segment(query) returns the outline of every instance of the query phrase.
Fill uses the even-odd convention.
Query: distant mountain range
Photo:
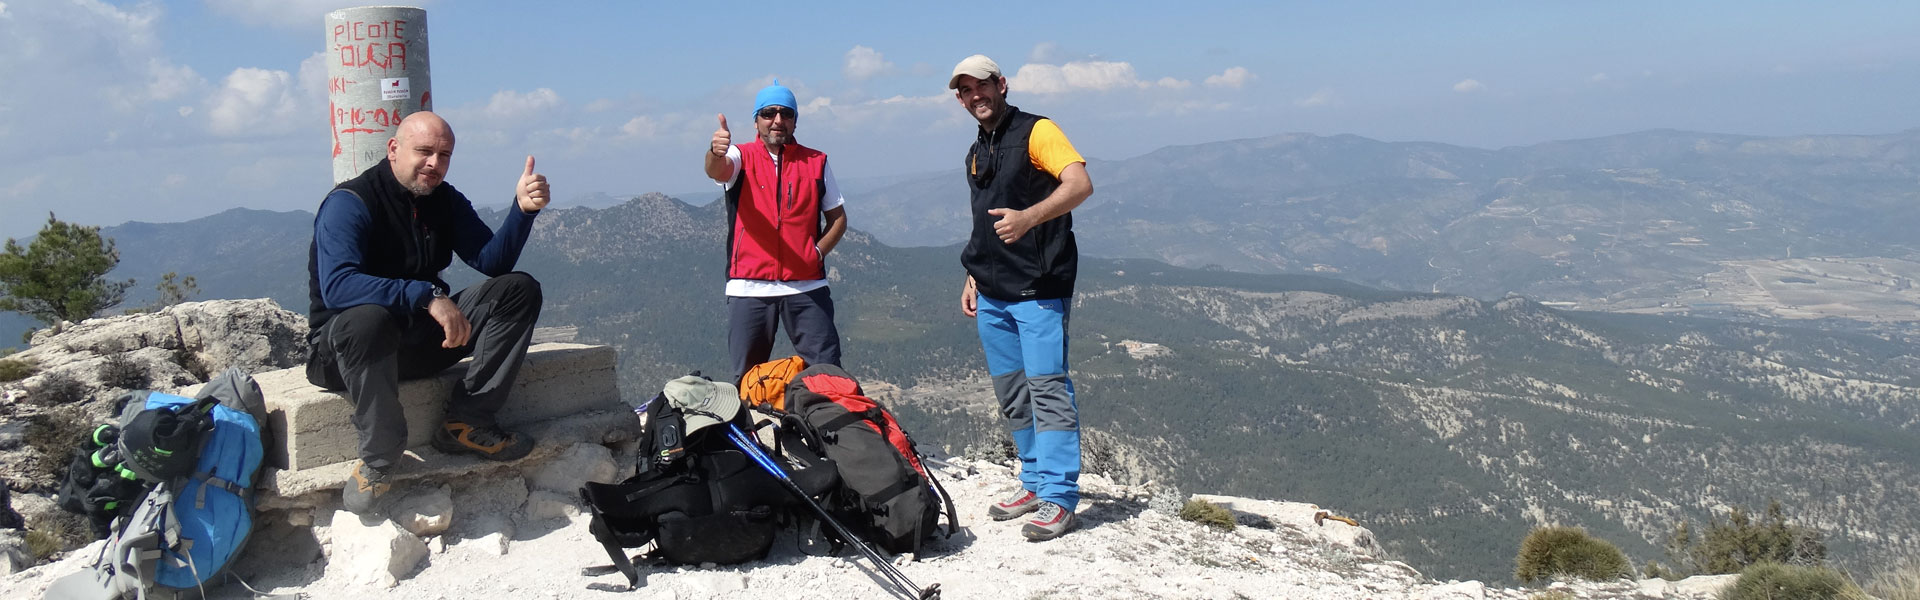
[[[1702,522],[1709,511],[1782,499],[1791,514],[1826,532],[1841,565],[1865,569],[1920,552],[1920,512],[1910,500],[1920,485],[1920,348],[1896,338],[1683,318],[1559,311],[1522,297],[1493,300],[1377,289],[1327,277],[1244,273],[1176,267],[1155,260],[1087,258],[1073,320],[1075,383],[1089,435],[1089,467],[1176,484],[1185,490],[1316,502],[1353,511],[1399,556],[1437,578],[1504,579],[1527,527],[1547,523],[1581,525],[1628,550],[1637,563],[1656,556],[1653,544],[1680,517]],[[520,268],[540,276],[548,297],[542,324],[578,326],[582,340],[619,346],[623,390],[637,396],[688,370],[724,370],[723,210],[650,194],[608,208],[556,207],[541,215]],[[958,452],[993,452],[1001,435],[972,324],[957,311],[957,247],[891,247],[855,230],[829,260],[849,368],[892,404],[924,443]],[[152,281],[165,270],[195,275],[206,297],[271,297],[295,312],[305,310],[305,264],[311,214],[238,210],[186,223],[109,227],[125,256],[119,276]],[[1391,150],[1353,137],[1314,141]]]
[[[1185,267],[1271,273],[1322,273],[1378,287],[1499,298],[1511,293],[1581,308],[1734,316],[1920,321],[1920,295],[1912,286],[1920,251],[1920,129],[1890,135],[1763,138],[1664,130],[1492,150],[1429,143],[1389,143],[1353,136],[1290,135],[1169,147],[1133,159],[1090,162],[1096,195],[1073,215],[1081,249],[1097,256],[1151,258]],[[964,240],[966,193],[957,170],[870,189],[850,199],[850,223],[893,245],[945,245]],[[1810,289],[1847,306],[1806,306],[1798,301]],[[1830,259],[1812,268],[1790,261],[1810,257]],[[1826,273],[1837,258],[1841,274]]]

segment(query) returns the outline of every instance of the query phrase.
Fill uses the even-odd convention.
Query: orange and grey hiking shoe
[[[391,490],[392,485],[385,470],[367,465],[364,461],[356,460],[349,479],[344,485],[342,491],[342,499],[344,507],[355,514],[364,515],[374,515],[377,501]]]
[[[1013,519],[1040,509],[1041,500],[1031,491],[1020,489],[1016,494],[1006,499],[996,502],[989,507],[988,512],[989,516],[996,521],[1004,521]]]
[[[528,435],[504,431],[496,425],[478,426],[456,421],[447,421],[434,434],[430,443],[436,450],[448,454],[469,454],[496,461],[511,461],[527,456],[534,444],[534,440]]]
[[[1045,541],[1059,537],[1071,529],[1075,523],[1074,514],[1058,504],[1042,501],[1033,518],[1022,527],[1022,535],[1030,541]]]

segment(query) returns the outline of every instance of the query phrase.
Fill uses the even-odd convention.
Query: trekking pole
[[[784,484],[786,488],[804,501],[825,522],[829,524],[840,537],[858,547],[866,556],[888,579],[918,600],[932,600],[940,597],[939,583],[934,583],[923,589],[916,585],[902,572],[889,561],[884,559],[865,541],[853,535],[793,481],[788,474],[770,459],[748,435],[744,434],[735,424],[727,424],[727,435],[730,440],[764,469]]]

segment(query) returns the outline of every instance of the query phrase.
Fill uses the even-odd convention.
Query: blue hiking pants
[[[1070,298],[1006,302],[980,295],[978,299],[976,323],[1002,413],[1016,445],[1021,463],[1020,479],[1024,488],[1035,493],[1042,500],[1055,503],[1070,511],[1075,510],[1079,498],[1078,479],[1081,468],[1081,442],[1077,409],[1066,363]]]

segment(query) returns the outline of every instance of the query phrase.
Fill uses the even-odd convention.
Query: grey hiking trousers
[[[345,390],[355,407],[353,422],[359,434],[359,455],[370,467],[386,468],[399,459],[406,446],[407,427],[398,396],[399,380],[424,377],[444,370],[468,356],[473,357],[447,406],[447,421],[488,427],[505,402],[524,358],[543,300],[540,284],[526,273],[512,272],[464,289],[451,297],[472,326],[468,344],[457,348],[441,348],[445,335],[440,325],[422,309],[405,319],[378,305],[359,305],[341,312],[328,321],[323,330],[310,335],[311,349],[307,373],[310,382],[329,390]]]

